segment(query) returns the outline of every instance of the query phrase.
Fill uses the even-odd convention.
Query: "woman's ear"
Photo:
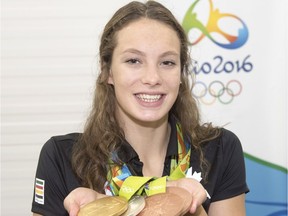
[[[112,70],[110,69],[109,71],[108,84],[114,85],[113,77],[112,72]]]

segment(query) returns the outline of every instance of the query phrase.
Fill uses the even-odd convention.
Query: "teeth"
[[[141,94],[137,94],[139,95],[135,95],[141,100],[147,102],[154,102],[158,101],[161,97],[161,95],[155,95]]]

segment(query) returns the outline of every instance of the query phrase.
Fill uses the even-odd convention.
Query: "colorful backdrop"
[[[287,215],[287,71],[287,20],[285,16],[286,1],[239,1],[217,0],[192,0],[183,2],[171,2],[171,7],[177,14],[189,38],[191,45],[191,53],[194,65],[193,70],[196,75],[196,85],[193,91],[194,96],[198,98],[204,121],[211,121],[218,125],[228,128],[235,132],[242,142],[247,170],[247,179],[250,191],[246,196],[247,216],[279,216]]]

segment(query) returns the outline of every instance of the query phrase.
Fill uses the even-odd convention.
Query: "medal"
[[[128,208],[128,202],[125,198],[117,196],[111,196],[107,197],[101,198],[89,203],[80,209],[78,216],[119,216],[125,212]]]
[[[137,215],[144,209],[145,205],[145,198],[143,196],[139,196],[138,195],[134,196],[129,200],[128,207],[127,211],[123,214],[120,216],[135,216]]]
[[[186,190],[182,188],[178,187],[167,187],[167,190],[166,188],[167,193],[172,193],[178,195],[183,201],[183,208],[180,214],[181,215],[185,215],[183,214],[187,215],[186,214],[189,210],[191,205],[192,199],[192,195]]]
[[[145,208],[137,215],[140,216],[176,216],[180,215],[183,209],[184,205],[183,201],[181,197],[173,193],[160,193],[148,197],[145,199],[146,203]]]

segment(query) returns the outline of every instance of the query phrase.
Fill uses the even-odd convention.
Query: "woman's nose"
[[[142,83],[145,84],[154,85],[161,84],[161,78],[159,68],[156,66],[149,66],[144,69],[142,79]]]

